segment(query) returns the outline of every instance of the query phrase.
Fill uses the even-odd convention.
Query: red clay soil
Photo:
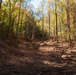
[[[68,43],[63,43],[63,45],[60,43],[57,44],[56,42],[53,42],[49,40],[50,41],[39,42],[41,41],[33,41],[35,42],[30,41],[28,42],[27,40],[27,42],[23,40],[19,43],[18,48],[17,46],[9,45],[4,42],[1,41],[0,44],[0,75],[76,75],[76,50],[75,46],[72,48],[71,49],[68,45]]]

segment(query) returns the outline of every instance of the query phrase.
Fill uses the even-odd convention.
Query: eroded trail
[[[76,73],[76,52],[75,48],[71,49],[72,48],[69,48],[67,44],[63,45],[65,44],[61,45],[60,43],[56,44],[55,42],[49,41],[44,41],[44,43],[40,42],[35,42],[29,43],[31,42],[24,42],[24,40],[21,44],[20,43],[18,48],[12,47],[10,46],[9,48],[7,45],[7,50],[4,49],[3,52],[4,50],[5,57],[4,57],[3,56],[4,60],[1,60],[0,73],[0,75],[75,75]],[[64,56],[62,59],[63,54]],[[8,56],[8,58],[4,58],[7,57]]]

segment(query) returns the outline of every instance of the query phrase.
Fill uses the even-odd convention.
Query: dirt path
[[[1,63],[0,70],[0,75],[76,75],[76,50],[74,49],[71,50],[71,48],[69,48],[67,44],[63,45],[59,44],[61,43],[56,44],[55,42],[49,41],[45,41],[44,43],[40,42],[35,42],[31,43],[27,42],[22,42],[21,45],[20,43],[18,48],[9,47],[8,46],[6,51],[8,52],[5,52],[8,57],[8,59],[5,58],[5,61],[1,61],[2,65]],[[62,59],[61,56],[63,55],[69,55],[65,58],[67,59]]]

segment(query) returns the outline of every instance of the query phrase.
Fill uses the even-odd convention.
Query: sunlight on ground
[[[21,61],[33,62],[33,59],[30,57],[23,57],[25,58],[20,58],[20,62]]]
[[[45,64],[50,65],[52,63],[50,61],[46,60],[45,61],[41,61]]]
[[[40,47],[39,50],[44,52],[49,51],[53,51],[55,49],[52,47]]]
[[[51,62],[47,60],[42,61],[43,64],[48,65],[54,67],[61,67],[67,65],[67,63],[60,64],[56,62]]]

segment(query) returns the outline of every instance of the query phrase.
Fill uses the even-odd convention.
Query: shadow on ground
[[[69,59],[63,60],[61,59],[60,56],[63,49],[67,49],[70,47],[67,47],[54,44],[56,43],[47,44],[48,42],[45,44],[44,42],[41,46],[40,44],[42,43],[37,43],[39,44],[35,43],[24,42],[20,44],[18,48],[15,48],[6,46],[4,46],[8,48],[4,48],[3,52],[4,56],[2,57],[5,59],[1,60],[0,59],[1,64],[0,65],[0,75],[76,75],[76,61],[70,59],[68,60]],[[7,57],[8,55],[8,59]],[[3,50],[3,47],[2,48]]]

